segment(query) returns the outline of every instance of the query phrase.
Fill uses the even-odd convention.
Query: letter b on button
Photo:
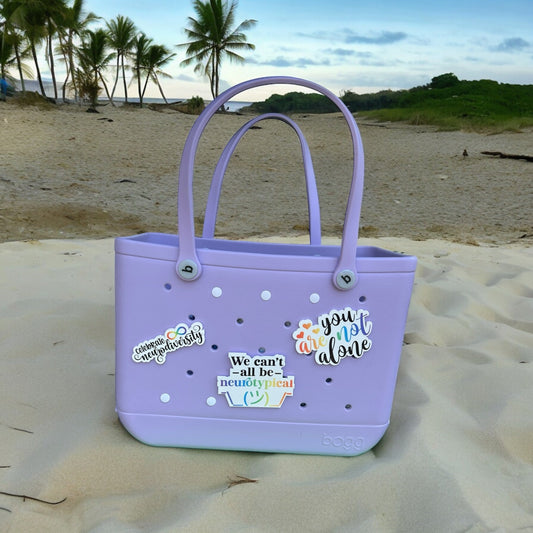
[[[178,265],[177,271],[179,276],[185,280],[192,280],[196,278],[198,274],[198,265],[194,261],[190,260],[182,260]]]
[[[342,290],[346,290],[350,289],[355,286],[356,280],[356,276],[354,272],[350,270],[346,269],[338,273],[336,277],[336,284],[338,288]]]

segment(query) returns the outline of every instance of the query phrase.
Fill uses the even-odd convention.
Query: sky
[[[386,89],[405,89],[429,83],[433,77],[450,72],[465,80],[490,79],[504,83],[533,84],[533,0],[446,0],[439,2],[421,0],[239,0],[236,23],[253,18],[258,23],[245,33],[256,50],[244,53],[246,60],[244,65],[223,61],[221,73],[221,90],[247,79],[271,75],[297,76],[317,82],[338,94],[350,90],[361,94]],[[185,57],[185,50],[174,46],[187,40],[184,31],[188,17],[196,15],[189,0],[85,0],[85,8],[109,21],[119,14],[130,17],[140,30],[158,44],[164,44],[177,53],[176,57],[164,70],[173,78],[161,80],[167,98],[210,97],[208,81],[195,73],[193,65],[185,68],[179,65]],[[236,99],[252,101],[266,98],[273,90],[256,89]],[[148,87],[147,96],[160,97],[156,86]],[[301,90],[288,87],[277,91]]]

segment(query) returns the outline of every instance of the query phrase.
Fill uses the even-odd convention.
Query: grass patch
[[[472,115],[460,116],[449,115],[446,110],[410,108],[395,108],[359,112],[358,116],[381,122],[403,122],[414,125],[434,125],[441,131],[458,131],[456,130],[485,133],[519,132],[525,128],[533,128],[533,117],[499,116],[476,116]]]

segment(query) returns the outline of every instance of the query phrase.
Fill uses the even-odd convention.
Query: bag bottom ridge
[[[117,413],[122,424],[129,433],[144,444],[163,447],[175,447],[178,441],[181,448],[219,449],[241,451],[295,453],[307,454],[356,456],[369,450],[379,442],[389,426],[389,422],[381,425],[350,425],[318,423],[231,419],[162,415],[124,412],[117,409]]]

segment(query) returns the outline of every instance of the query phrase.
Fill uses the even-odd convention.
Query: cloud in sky
[[[525,40],[519,37],[509,38],[502,41],[499,45],[494,48],[494,51],[503,52],[512,52],[521,51],[531,46],[531,44]]]
[[[326,49],[325,52],[332,55],[339,57],[355,56],[355,51],[350,49],[338,48],[334,49]]]
[[[285,56],[277,56],[276,58],[268,59],[259,59],[252,57],[247,58],[247,63],[265,66],[272,66],[280,68],[292,67],[303,68],[310,66],[329,66],[331,62],[327,59],[318,60],[304,57],[293,58],[289,58]]]
[[[365,35],[359,34],[348,28],[345,28],[334,31],[318,31],[310,33],[302,33],[300,32],[296,35],[303,37],[322,40],[339,41],[348,44],[352,44],[356,43],[361,44],[384,45],[392,44],[407,39],[408,35],[404,32],[399,31],[395,32],[387,31],[383,31],[376,33]]]

